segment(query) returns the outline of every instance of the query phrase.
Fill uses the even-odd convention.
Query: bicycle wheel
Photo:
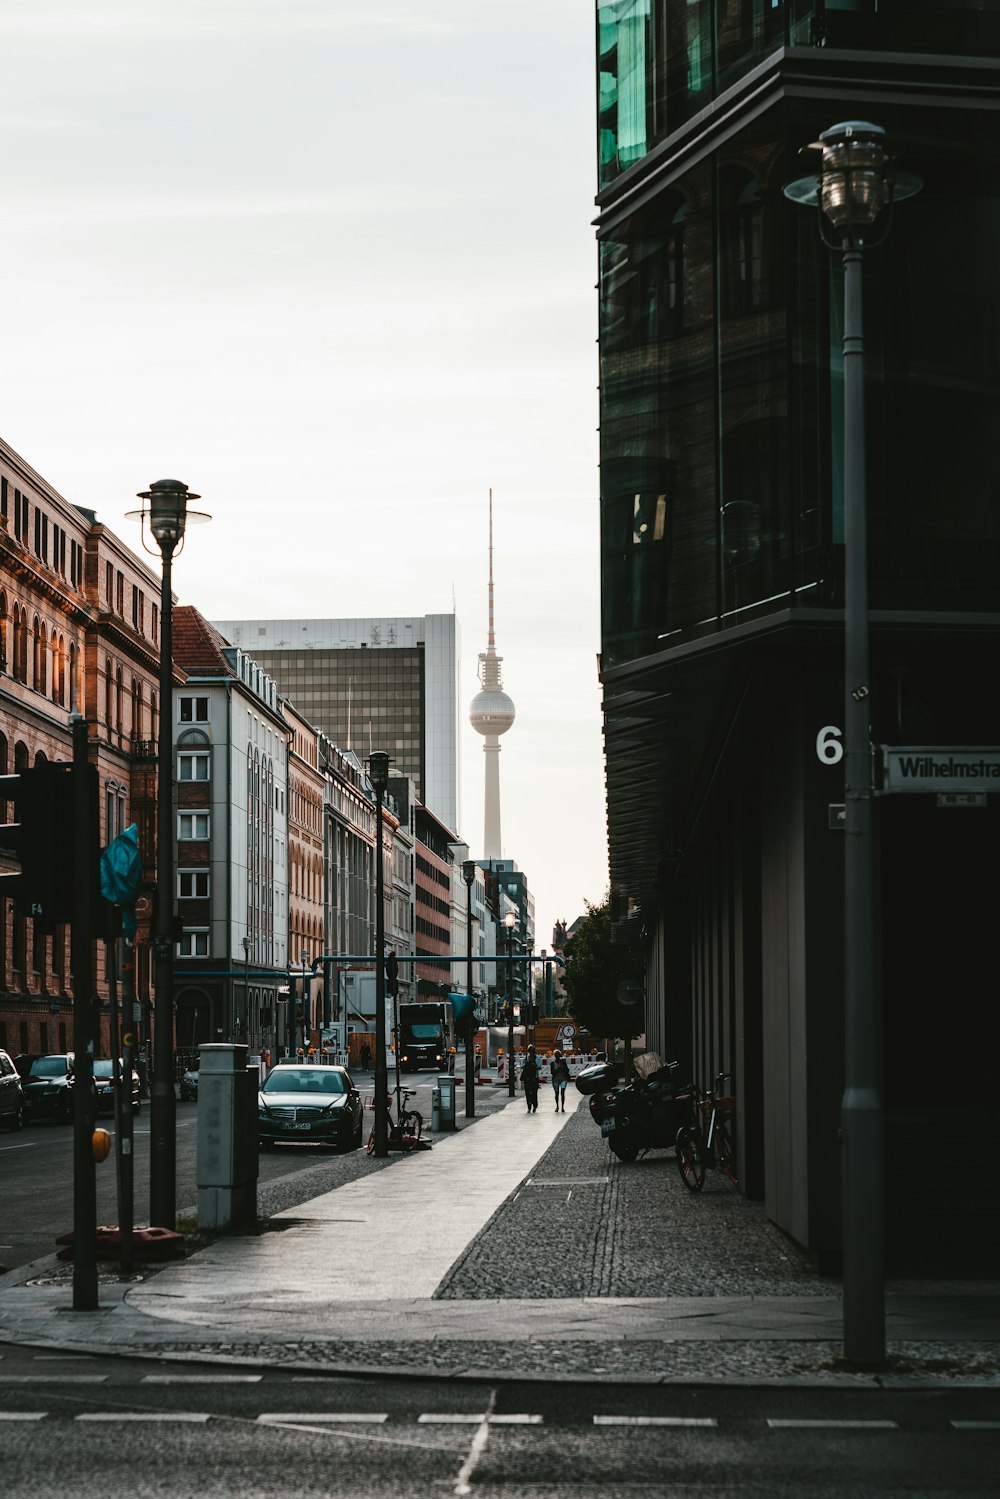
[[[423,1122],[422,1115],[417,1110],[407,1110],[402,1114],[400,1122],[401,1133],[406,1139],[414,1142],[420,1140]]]
[[[734,1142],[726,1124],[720,1121],[717,1125],[715,1138],[719,1167],[733,1186],[737,1185],[736,1159]]]
[[[686,1187],[693,1192],[701,1191],[705,1179],[705,1159],[700,1139],[696,1131],[688,1127],[681,1127],[676,1137],[676,1160],[681,1177]]]
[[[366,1147],[366,1153],[371,1156],[374,1153],[375,1145],[375,1130],[373,1128],[369,1136]]]

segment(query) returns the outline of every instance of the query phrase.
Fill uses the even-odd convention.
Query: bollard
[[[437,1133],[440,1129],[440,1090],[436,1088],[432,1090],[431,1101],[431,1131]]]

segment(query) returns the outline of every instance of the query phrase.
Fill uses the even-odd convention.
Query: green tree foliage
[[[613,1037],[623,1035],[622,1012],[617,1002],[618,985],[627,980],[641,980],[643,973],[642,955],[637,945],[612,942],[611,897],[607,896],[599,906],[586,901],[586,918],[567,944],[564,982],[567,993],[569,1013],[594,1036]],[[642,1024],[641,1006],[637,1021]]]

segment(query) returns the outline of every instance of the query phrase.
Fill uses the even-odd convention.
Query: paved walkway
[[[841,1306],[837,1286],[789,1263],[790,1248],[755,1208],[731,1192],[688,1198],[668,1157],[624,1169],[611,1160],[586,1114],[526,1113],[520,1100],[435,1141],[433,1151],[401,1159],[271,1218],[262,1233],[219,1238],[188,1259],[143,1271],[131,1283],[103,1273],[96,1312],[74,1312],[68,1272],[51,1260],[0,1277],[0,1340],[84,1349],[350,1369],[408,1366],[439,1373],[670,1380],[712,1375],[753,1382],[872,1379],[840,1364]],[[964,1379],[1000,1384],[1000,1285],[908,1285],[887,1297],[887,1335],[897,1354],[883,1383]],[[709,1295],[539,1295],[545,1284],[570,1284],[578,1263],[653,1253],[653,1265],[688,1248],[693,1265],[670,1265],[671,1275],[705,1275],[693,1259],[713,1241],[693,1239],[691,1224],[716,1237],[735,1228],[732,1266],[721,1263]],[[516,1269],[525,1275],[541,1253],[549,1266],[518,1294]],[[614,1245],[602,1238],[610,1208],[621,1221]],[[755,1282],[736,1263],[741,1246],[749,1245]],[[730,1285],[759,1284],[768,1294],[724,1294]],[[516,1271],[503,1288],[490,1262]],[[666,1226],[686,1212],[679,1235],[668,1241]],[[786,1281],[773,1279],[780,1261]]]

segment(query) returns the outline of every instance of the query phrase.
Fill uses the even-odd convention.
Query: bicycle
[[[714,1089],[705,1091],[695,1085],[691,1086],[692,1114],[691,1121],[679,1129],[675,1140],[677,1165],[684,1184],[693,1193],[703,1188],[707,1166],[721,1170],[732,1186],[738,1184],[734,1135],[735,1113],[735,1099],[732,1094],[722,1095],[722,1086],[734,1074],[718,1073]]]
[[[393,1120],[391,1095],[387,1098],[386,1105],[388,1129],[388,1146],[390,1151],[407,1151],[430,1148],[427,1144],[421,1142],[423,1118],[419,1111],[405,1107],[414,1090],[404,1088],[398,1096],[398,1120]],[[376,1134],[374,1123],[367,1142],[366,1151],[369,1156],[375,1152]],[[374,1095],[365,1098],[365,1107],[374,1111],[375,1105]]]

